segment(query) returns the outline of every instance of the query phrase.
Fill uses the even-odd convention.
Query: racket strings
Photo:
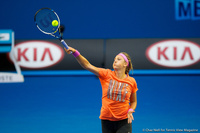
[[[37,26],[39,30],[41,30],[43,33],[52,35],[53,36],[57,38],[59,37],[57,35],[57,37],[54,35],[52,34],[55,34],[58,30],[60,26],[60,21],[58,16],[54,11],[49,8],[45,8],[41,9],[37,12],[36,13],[34,19]],[[53,26],[52,23],[53,20],[57,20],[58,22],[58,26]]]

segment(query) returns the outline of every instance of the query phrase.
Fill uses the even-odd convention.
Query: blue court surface
[[[42,76],[30,76],[26,75],[24,83],[0,84],[0,133],[101,133],[101,122],[99,118],[101,103],[101,87],[98,78],[93,75],[82,75]],[[138,104],[135,114],[134,112],[133,133],[156,132],[178,132],[178,129],[183,130],[182,132],[189,132],[189,130],[195,129],[195,132],[200,132],[200,96],[199,98],[200,90],[200,75],[137,75],[133,76],[136,79],[139,91],[137,92]]]

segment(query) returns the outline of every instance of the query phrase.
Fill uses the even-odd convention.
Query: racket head
[[[49,8],[42,8],[40,9],[35,13],[34,20],[37,27],[40,31],[46,34],[52,35],[57,32],[60,26],[60,20],[56,12],[53,10]],[[58,21],[58,25],[57,26],[53,26],[52,23],[53,20],[57,20]]]

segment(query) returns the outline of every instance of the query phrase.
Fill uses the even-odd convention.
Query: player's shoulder
[[[102,68],[100,68],[99,71],[99,77],[106,77],[113,72],[111,71],[113,70]]]
[[[112,71],[112,70],[104,68],[100,68],[99,71],[101,72],[105,72],[103,73],[107,72],[105,73],[111,73]]]
[[[138,90],[136,81],[134,77],[129,76],[129,82],[133,89],[133,93],[137,91]]]
[[[128,78],[131,82],[136,83],[136,81],[134,77],[130,76],[128,76]]]

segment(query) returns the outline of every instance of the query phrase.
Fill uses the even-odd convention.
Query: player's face
[[[113,65],[113,69],[118,70],[116,69],[121,69],[126,67],[126,63],[124,59],[121,55],[117,55],[114,60]]]

